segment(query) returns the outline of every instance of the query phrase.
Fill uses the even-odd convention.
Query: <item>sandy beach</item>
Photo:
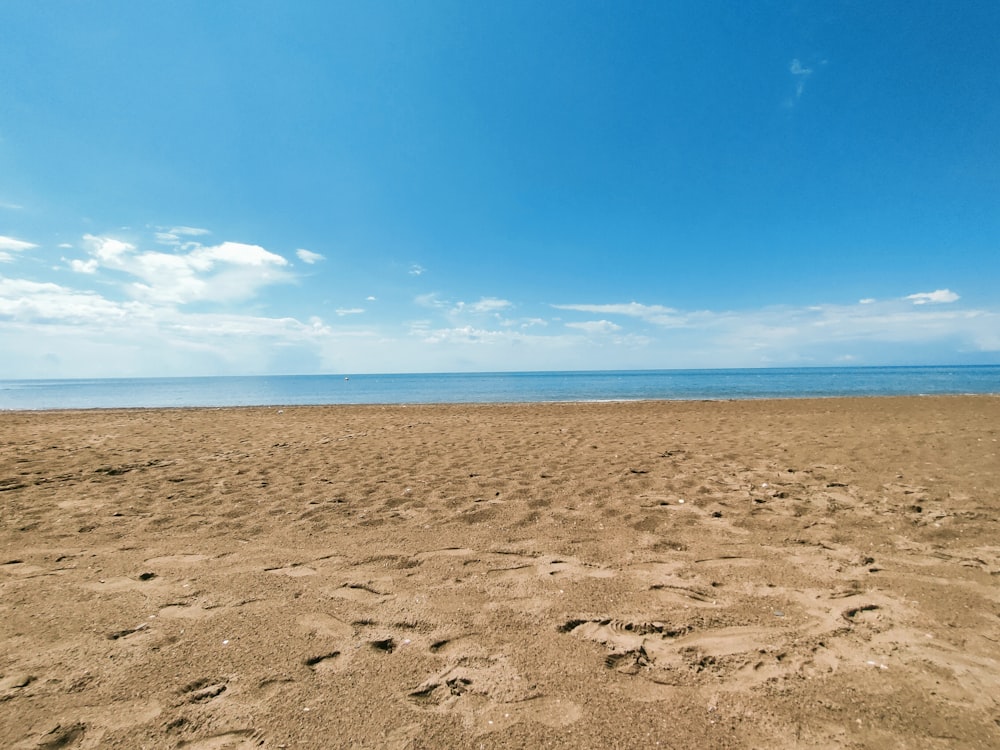
[[[1000,397],[915,397],[911,398],[449,406],[360,406],[0,413],[0,746],[12,748],[574,748],[992,748],[1000,739]]]

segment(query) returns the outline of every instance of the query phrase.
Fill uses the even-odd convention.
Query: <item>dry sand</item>
[[[275,408],[0,413],[0,746],[16,748],[515,748],[1000,747],[1000,397],[928,397],[730,402]]]

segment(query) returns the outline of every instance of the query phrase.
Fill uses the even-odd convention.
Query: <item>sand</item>
[[[931,748],[1000,747],[1000,397],[924,397],[683,403],[320,407],[0,413],[0,746],[14,748],[614,748]]]

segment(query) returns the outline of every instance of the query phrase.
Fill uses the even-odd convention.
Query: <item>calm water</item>
[[[1000,394],[1000,366],[948,367],[802,368],[634,371],[357,375],[344,375],[0,381],[0,410],[85,408],[396,403],[464,403],[671,399],[678,400],[987,393]]]

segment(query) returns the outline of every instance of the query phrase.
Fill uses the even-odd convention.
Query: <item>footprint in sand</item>
[[[574,578],[590,577],[595,578],[610,578],[616,576],[616,571],[600,566],[582,562],[573,558],[541,557],[537,558],[525,558],[521,561],[516,561],[503,567],[489,568],[485,572],[491,577],[501,579],[509,579],[522,581],[526,579],[563,577]]]
[[[605,660],[605,667],[629,674],[636,674],[644,669],[655,668],[659,671],[668,671],[677,679],[687,679],[691,673],[720,672],[732,674],[746,665],[749,658],[759,661],[758,656],[776,651],[776,634],[766,629],[757,627],[724,627],[699,632],[685,626],[674,626],[658,621],[633,621],[607,618],[603,619],[577,619],[567,621],[557,630],[604,644],[611,650]],[[661,672],[656,678],[656,682],[666,682]]]
[[[338,670],[344,666],[341,651],[334,650],[310,656],[302,662],[314,672],[319,673]]]
[[[450,661],[444,669],[427,679],[408,693],[408,700],[417,708],[444,711],[456,711],[464,715],[474,709],[481,708],[485,702],[502,703],[516,703],[540,696],[532,692],[509,666],[506,659],[501,656],[460,656]]]
[[[227,689],[228,683],[228,679],[200,678],[185,685],[179,692],[180,700],[184,703],[190,703],[195,704],[208,702],[222,695]]]
[[[323,613],[308,613],[299,617],[297,621],[299,627],[314,635],[327,638],[338,639],[351,638],[354,632],[352,625],[331,615]]]
[[[894,626],[894,620],[907,612],[902,604],[882,594],[849,589],[842,591],[796,591],[764,587],[749,593],[762,603],[779,596],[791,610],[773,610],[774,625],[740,625],[704,627],[699,614],[691,623],[677,624],[654,620],[606,618],[573,618],[558,626],[558,631],[603,644],[608,650],[604,666],[628,674],[643,674],[658,683],[673,684],[724,680],[739,689],[793,674],[813,675],[833,672],[846,663],[861,669],[882,659],[905,634]]]
[[[289,676],[283,675],[277,675],[261,679],[257,684],[255,694],[258,699],[270,699],[282,692],[289,685],[294,683],[295,679]]]
[[[376,588],[377,584],[370,582],[350,582],[326,592],[332,597],[344,599],[359,602],[369,602],[382,601],[393,595]]]
[[[19,747],[28,747],[39,750],[59,750],[72,747],[85,738],[87,725],[82,722],[52,725],[40,733],[32,744],[23,744]]]
[[[149,622],[144,622],[132,627],[126,628],[110,632],[107,636],[109,640],[119,640],[133,635],[137,633],[147,632],[149,627]]]
[[[658,594],[665,604],[679,604],[683,606],[713,606],[719,604],[720,596],[718,584],[700,576],[682,575],[677,574],[686,564],[680,561],[667,563],[653,561],[630,566],[628,572]]]
[[[463,635],[438,639],[431,643],[429,650],[433,653],[442,656],[469,655],[474,655],[478,656],[485,655],[486,649],[475,641],[475,634],[467,634]]]
[[[710,585],[695,585],[679,580],[667,580],[650,586],[650,591],[656,591],[667,602],[672,602],[687,606],[714,606],[718,604],[719,598],[718,592]]]
[[[0,678],[0,702],[10,699],[29,686],[31,683],[36,681],[36,676],[27,673],[21,672],[1,677]]]
[[[489,654],[486,648],[475,640],[475,633],[434,640],[428,649],[435,655],[448,657],[446,666],[409,692],[406,699],[418,710],[458,714],[467,729],[478,735],[501,730],[523,721],[532,721],[555,727],[562,727],[577,721],[582,715],[581,708],[572,702],[542,695],[516,672],[504,654]]]
[[[40,575],[44,575],[55,574],[41,567],[23,562],[22,560],[15,559],[0,564],[0,572],[6,573],[11,575],[22,576],[26,578],[36,577]]]
[[[360,649],[366,649],[379,654],[390,655],[402,648],[415,646],[416,633],[409,633],[414,637],[409,637],[399,634],[399,630],[423,629],[422,623],[401,622],[385,627],[374,621],[365,619],[347,623],[333,616],[322,613],[310,613],[299,617],[298,625],[311,635],[327,641],[327,643],[314,647],[314,651],[303,659],[303,664],[315,673],[343,670],[356,657]]]
[[[721,608],[728,605],[732,597],[726,593],[728,589],[718,580],[690,572],[687,562],[679,560],[671,562],[650,561],[629,566],[627,572],[654,594],[661,606],[668,611],[680,607],[684,609],[697,608]],[[725,563],[730,563],[734,560],[726,558]],[[736,560],[737,564],[744,561]]]

